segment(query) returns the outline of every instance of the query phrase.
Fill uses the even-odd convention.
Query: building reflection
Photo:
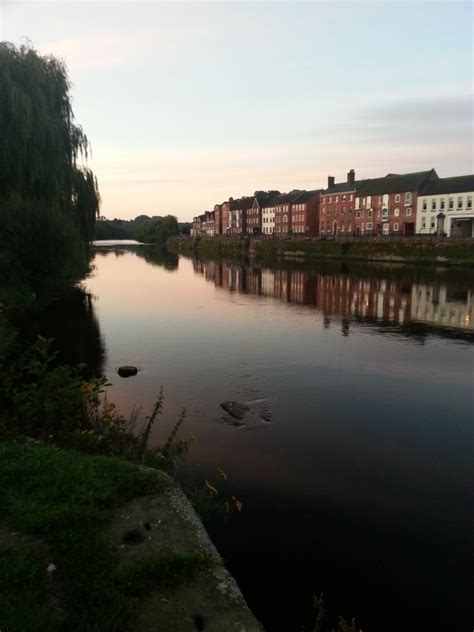
[[[437,331],[474,333],[472,279],[465,285],[453,284],[446,280],[435,276],[429,283],[410,279],[406,272],[390,273],[379,269],[376,276],[373,269],[356,273],[338,266],[336,270],[273,269],[256,266],[247,266],[220,261],[209,261],[193,260],[194,271],[217,287],[230,292],[237,292],[277,299],[283,302],[311,306],[322,314],[323,326],[328,328],[338,323],[344,336],[349,335],[352,322],[390,326],[409,334],[410,327],[416,329],[416,335],[420,334],[419,326],[428,326]]]

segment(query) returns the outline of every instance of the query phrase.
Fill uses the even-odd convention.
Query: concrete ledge
[[[199,553],[211,557],[210,567],[200,571],[194,579],[176,586],[158,587],[136,602],[132,629],[138,632],[195,632],[200,629],[206,632],[262,632],[263,629],[249,609],[237,584],[225,567],[223,562],[192,506],[180,488],[167,477],[170,483],[163,493],[133,500],[117,509],[107,532],[109,540],[121,559],[126,562],[138,561],[146,557],[192,553]],[[127,539],[127,534],[135,535]]]

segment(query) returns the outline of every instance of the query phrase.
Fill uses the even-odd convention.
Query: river
[[[276,268],[191,259],[147,248],[108,245],[95,251],[94,270],[74,299],[54,301],[37,326],[44,334],[56,336],[68,360],[85,360],[95,372],[103,372],[111,383],[109,397],[126,416],[137,405],[147,414],[162,386],[166,408],[153,440],[164,438],[184,406],[187,412],[183,432],[192,432],[197,439],[178,475],[202,485],[206,479],[235,507],[232,495],[243,503],[242,511],[211,519],[208,529],[255,613],[269,632],[302,632],[311,621],[312,597],[323,592],[327,608],[335,615],[354,617],[365,632],[471,630],[469,563],[474,344],[474,273],[401,268],[290,263]],[[237,426],[219,405],[229,399],[249,405],[248,424]],[[124,363],[139,366],[138,376],[121,380],[116,369]]]

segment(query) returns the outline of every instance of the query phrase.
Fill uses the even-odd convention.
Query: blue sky
[[[0,2],[0,38],[19,44],[27,37],[40,51],[62,56],[70,68],[76,117],[89,136],[94,153],[90,165],[98,176],[103,202],[102,213],[109,217],[133,217],[140,213],[174,213],[184,220],[226,199],[264,189],[318,188],[325,185],[328,173],[341,180],[352,167],[359,178],[435,167],[441,176],[473,172],[473,4],[469,2],[274,2],[253,3],[69,2]]]

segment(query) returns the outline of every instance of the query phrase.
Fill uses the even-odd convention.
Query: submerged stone
[[[138,371],[137,367],[131,366],[123,366],[119,367],[118,372],[119,376],[126,378],[128,377],[137,375]]]
[[[233,417],[236,419],[241,420],[246,416],[250,409],[249,406],[233,401],[226,401],[219,404],[223,409]]]

